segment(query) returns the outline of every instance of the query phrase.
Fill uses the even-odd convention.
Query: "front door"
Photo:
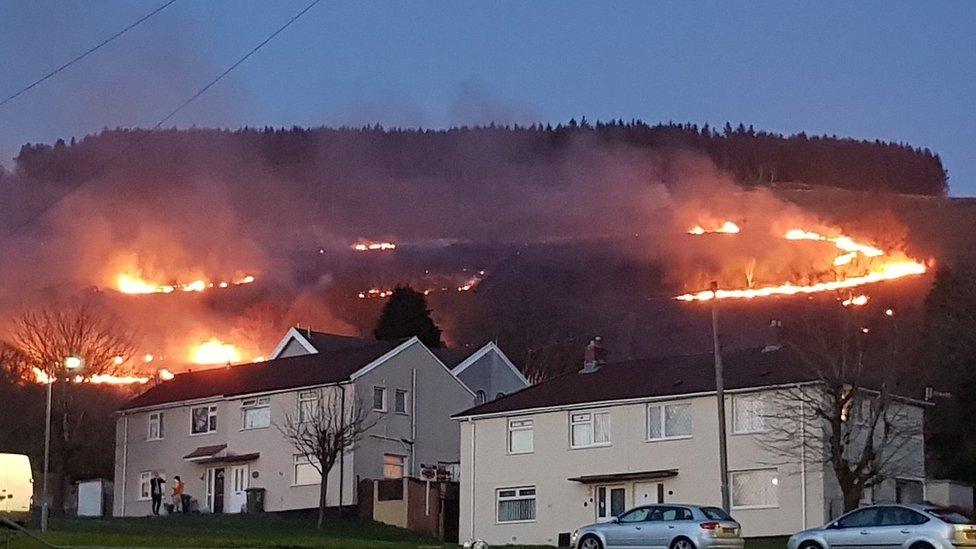
[[[206,497],[207,501],[207,505],[211,512],[217,514],[224,512],[224,495],[225,491],[224,482],[224,468],[213,468],[207,470],[207,492]]]
[[[249,473],[249,466],[246,464],[232,466],[230,470],[231,482],[231,490],[229,494],[227,510],[228,513],[237,513],[245,511],[247,502],[246,491],[248,487]]]
[[[605,522],[614,517],[620,516],[626,509],[626,489],[622,486],[598,486],[596,489],[596,518],[597,522]]]

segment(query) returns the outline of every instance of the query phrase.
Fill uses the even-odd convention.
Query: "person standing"
[[[158,473],[154,472],[152,477],[150,480],[150,492],[152,503],[152,514],[156,516],[160,514],[160,509],[165,481],[159,477]]]
[[[174,483],[172,489],[172,496],[171,496],[174,513],[177,512],[186,513],[187,511],[183,503],[182,498],[184,490],[184,484],[179,475],[175,475],[174,478]]]

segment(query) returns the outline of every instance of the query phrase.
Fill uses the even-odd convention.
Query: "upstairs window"
[[[732,429],[733,433],[752,433],[761,432],[766,430],[766,410],[765,401],[760,394],[738,394],[733,396],[732,403],[733,420]]]
[[[205,434],[217,431],[217,405],[204,406],[191,408],[191,434]]]
[[[319,403],[319,396],[317,391],[304,391],[299,393],[298,397],[299,411],[299,421],[303,423],[313,422],[318,417]]]
[[[570,414],[570,430],[571,448],[581,448],[595,446],[605,446],[610,444],[610,412],[579,412]]]
[[[533,419],[511,419],[508,423],[508,452],[514,454],[533,453]]]
[[[375,411],[386,412],[386,387],[373,387],[373,402],[372,409]]]
[[[149,414],[148,421],[148,425],[147,440],[160,440],[164,438],[164,425],[163,412],[154,412]]]
[[[692,436],[692,409],[690,404],[649,405],[647,409],[647,440],[660,440],[674,438],[686,438]]]
[[[251,429],[257,429],[270,427],[271,423],[270,397],[261,397],[259,398],[249,399],[242,401],[242,429],[246,430]]]
[[[395,391],[394,408],[395,413],[402,414],[407,414],[407,390],[398,389]]]

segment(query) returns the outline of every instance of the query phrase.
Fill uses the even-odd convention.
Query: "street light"
[[[52,396],[52,387],[57,378],[51,375],[46,384],[46,403],[45,426],[44,458],[42,492],[41,525],[42,532],[46,532],[48,528],[49,506],[48,481],[49,473],[50,435],[51,428]],[[79,370],[84,367],[85,362],[82,357],[75,355],[69,355],[63,360],[62,364],[66,371]]]

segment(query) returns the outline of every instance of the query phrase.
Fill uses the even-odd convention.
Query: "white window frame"
[[[147,434],[146,440],[149,441],[163,440],[165,435],[164,429],[165,429],[164,413],[160,411],[148,413]],[[154,427],[155,429],[155,436],[154,433]]]
[[[508,420],[507,447],[508,454],[514,455],[525,454],[530,454],[534,452],[534,420],[531,418],[512,418]],[[526,430],[530,435],[530,449],[526,450],[518,451],[513,450],[513,434],[517,432],[525,432]]]
[[[779,491],[780,485],[780,475],[777,468],[773,467],[771,468],[758,468],[738,470],[729,472],[729,488],[730,506],[732,510],[767,509],[780,508],[780,495]],[[735,500],[734,479],[735,475],[756,473],[771,472],[775,475],[770,482],[775,486],[776,500],[776,504],[738,505]]]
[[[137,488],[138,488],[137,501],[149,501],[151,498],[151,487],[150,482],[152,478],[153,471],[143,471],[139,473]],[[144,488],[146,492],[142,492]]]
[[[387,407],[386,403],[387,399],[387,391],[386,387],[380,386],[373,386],[372,406],[372,410],[378,412],[387,412]],[[377,408],[376,405],[376,391],[378,390],[382,391],[381,403],[381,407]]]
[[[538,515],[538,494],[535,486],[521,486],[517,487],[508,487],[495,489],[495,506],[496,524],[516,524],[533,523],[537,521]],[[533,501],[533,518],[529,519],[513,520],[501,520],[500,513],[500,503],[504,501],[527,501],[529,500]],[[502,496],[502,492],[508,492],[513,490],[515,494],[511,496]],[[531,491],[531,494],[523,494],[523,491]]]
[[[609,410],[589,410],[585,411],[569,411],[569,441],[571,449],[576,449],[600,447],[607,447],[612,445],[612,434],[611,415]],[[579,425],[590,425],[590,444],[575,444],[573,438],[573,427]],[[596,415],[605,415],[607,418],[606,426],[607,425],[606,441],[596,441]]]
[[[292,475],[292,486],[313,486],[321,484],[321,473],[317,470],[313,464],[319,461],[314,458],[307,457],[303,454],[294,454],[293,458]],[[298,478],[298,466],[305,466],[310,468],[319,478],[313,482],[299,483]]]
[[[271,424],[270,396],[259,397],[243,400],[241,404],[241,430],[257,430],[270,428]],[[261,410],[266,408],[268,419],[268,424],[260,426],[247,426],[247,415],[249,411]]]
[[[394,413],[402,415],[409,415],[408,411],[408,407],[407,400],[409,395],[408,391],[404,389],[396,389],[394,393]],[[402,405],[403,403],[402,411],[400,408],[399,410],[400,398],[402,395]]]
[[[215,433],[219,429],[218,409],[217,405],[213,404],[194,406],[190,408],[190,436],[200,436]],[[202,408],[207,410],[207,430],[199,432],[193,432],[194,424],[194,411]],[[214,426],[211,428],[211,422]]]
[[[300,391],[298,394],[298,414],[300,423],[309,423],[313,421],[317,418],[319,411],[319,392],[316,390]],[[307,416],[305,405],[309,406],[308,410],[309,414]]]
[[[668,440],[680,440],[693,438],[694,429],[693,408],[691,402],[677,402],[679,403],[662,404],[652,403],[647,405],[645,412],[646,426],[645,438],[648,442]],[[691,416],[691,434],[669,435],[666,431],[666,420],[667,408],[678,407],[678,406],[687,407]],[[661,436],[655,437],[651,436],[651,409],[659,409],[659,424]]]
[[[759,429],[738,430],[737,426],[738,422],[737,420],[739,412],[740,404],[744,399],[754,399],[761,403],[762,407],[761,414],[765,413],[769,403],[762,393],[745,393],[741,394],[736,394],[732,395],[731,433],[735,435],[746,434],[752,434],[763,433],[767,431],[769,427],[766,420],[765,416],[760,416],[763,426]]]
[[[407,477],[407,457],[399,454],[383,454],[383,479],[401,479]],[[391,476],[387,474],[387,466],[396,467],[400,467],[400,476]],[[399,458],[399,463],[387,463],[387,458]]]

